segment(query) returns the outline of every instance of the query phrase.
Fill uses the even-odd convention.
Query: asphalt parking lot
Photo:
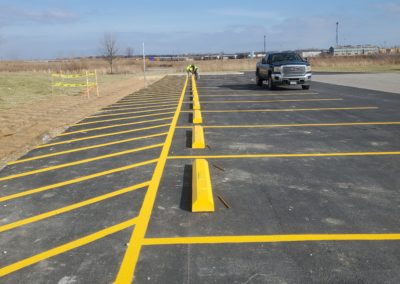
[[[78,123],[56,138],[29,153],[0,172],[0,235],[0,274],[4,283],[105,283],[130,281],[132,274],[136,283],[396,283],[400,280],[400,178],[398,174],[400,167],[400,98],[398,94],[314,82],[311,89],[283,88],[272,91],[255,86],[253,74],[201,76],[198,87],[207,149],[191,149],[192,117],[190,89],[182,76],[169,76],[146,89],[134,94]],[[209,162],[216,209],[214,213],[191,213],[192,161],[196,158],[205,158]]]

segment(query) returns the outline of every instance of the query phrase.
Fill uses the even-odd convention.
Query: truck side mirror
[[[266,61],[264,57],[262,60],[262,64],[266,64]]]

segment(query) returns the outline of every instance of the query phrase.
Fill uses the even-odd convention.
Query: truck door
[[[261,61],[261,67],[259,72],[260,72],[261,77],[265,79],[266,78],[267,78],[268,73],[267,69],[268,71],[267,58],[265,57],[263,57]]]

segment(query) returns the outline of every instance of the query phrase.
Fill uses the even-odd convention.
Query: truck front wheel
[[[275,88],[275,86],[272,80],[271,75],[269,75],[268,78],[268,86],[269,90],[274,90]]]
[[[263,85],[263,81],[260,77],[258,73],[256,76],[256,82],[257,86],[261,87]]]

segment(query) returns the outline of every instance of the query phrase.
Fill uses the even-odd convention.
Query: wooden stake
[[[88,71],[86,71],[86,76],[87,90],[87,98],[89,99],[90,98],[90,94],[89,83]]]
[[[98,81],[97,72],[97,71],[95,68],[95,77],[96,83],[97,97],[99,97]]]

